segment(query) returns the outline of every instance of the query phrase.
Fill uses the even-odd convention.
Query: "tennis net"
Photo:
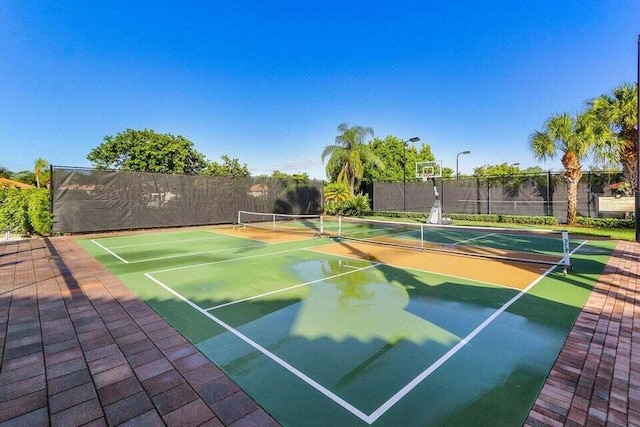
[[[237,224],[241,226],[249,227],[278,232],[297,233],[302,234],[319,235],[323,235],[323,219],[321,215],[298,215],[288,214],[266,213],[243,211],[239,211],[238,214]]]
[[[565,270],[570,267],[569,234],[565,231],[530,230],[482,227],[468,227],[385,221],[359,218],[339,217],[337,226],[330,227],[327,222],[327,229],[332,229],[330,235],[337,238],[423,250],[435,251],[521,262],[527,262],[562,266]]]

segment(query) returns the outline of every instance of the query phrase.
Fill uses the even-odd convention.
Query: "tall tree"
[[[566,113],[553,116],[546,121],[542,131],[537,131],[531,135],[529,142],[530,148],[537,159],[542,160],[555,158],[561,154],[561,160],[564,170],[563,176],[567,183],[568,198],[567,215],[567,221],[569,225],[575,224],[577,215],[577,192],[579,182],[583,174],[581,162],[585,159],[593,143],[592,135],[586,130],[584,114],[573,117]]]
[[[590,126],[597,132],[601,133],[600,143],[596,145],[596,157],[602,160],[607,160],[621,165],[625,181],[629,184],[627,188],[630,194],[637,191],[638,137],[638,89],[637,84],[623,84],[612,90],[611,95],[602,95],[588,102],[589,109],[588,116],[591,120]],[[598,123],[604,123],[604,129],[598,127]]]
[[[170,134],[159,134],[150,129],[138,130],[128,129],[114,136],[105,136],[103,143],[89,152],[87,159],[94,163],[98,168],[112,168],[144,172],[176,173],[181,174],[200,174],[207,166],[207,160],[203,154],[195,150],[193,143],[184,137]]]
[[[35,162],[34,168],[34,172],[36,183],[36,187],[39,188],[41,187],[41,183],[48,185],[47,170],[48,172],[49,162],[42,158],[38,158]]]
[[[250,177],[250,172],[246,164],[241,164],[237,158],[231,158],[226,155],[221,155],[222,163],[215,162],[210,162],[203,173],[205,175],[231,177]]]
[[[520,173],[520,169],[518,165],[510,165],[505,162],[505,163],[494,165],[486,165],[474,168],[473,171],[473,176],[478,177],[494,176],[498,176],[515,175]]]
[[[328,157],[329,159],[326,166],[326,172],[331,181],[343,182],[349,185],[350,191],[353,195],[357,183],[362,180],[366,167],[373,167],[384,168],[383,162],[375,155],[366,141],[367,137],[373,137],[374,132],[372,128],[358,126],[350,127],[346,122],[338,126],[339,135],[335,139],[335,144],[326,146],[321,156],[323,161]],[[337,176],[333,175],[337,171]]]
[[[385,165],[384,169],[376,168],[368,168],[365,172],[364,179],[372,181],[401,182],[405,177],[407,181],[413,181],[415,177],[415,167],[417,162],[431,161],[436,160],[428,144],[422,144],[419,148],[414,145],[407,143],[400,138],[390,135],[383,139],[375,138],[369,143],[371,150]]]

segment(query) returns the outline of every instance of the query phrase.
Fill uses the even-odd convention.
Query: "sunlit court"
[[[237,226],[200,228],[80,239],[81,245],[147,302],[283,425],[522,425],[612,248],[608,242],[578,240],[561,233],[455,227],[314,216],[283,216],[239,212]]]

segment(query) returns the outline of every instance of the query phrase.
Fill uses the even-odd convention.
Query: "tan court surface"
[[[180,335],[92,258],[72,238],[52,238],[0,244],[0,351],[2,358],[0,369],[0,426],[19,425],[115,425],[127,422],[134,425],[276,425],[274,421]],[[618,246],[577,321],[526,422],[529,426],[591,425],[640,426],[640,245],[623,241]]]

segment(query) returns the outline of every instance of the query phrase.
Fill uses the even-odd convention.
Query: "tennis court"
[[[445,227],[379,222],[320,221],[313,217],[299,219],[248,216],[239,220],[248,227],[179,230],[83,239],[81,245],[120,278],[233,379],[283,425],[522,425],[580,310],[611,252],[611,243],[564,240],[562,235]],[[573,270],[564,275],[568,253]]]

